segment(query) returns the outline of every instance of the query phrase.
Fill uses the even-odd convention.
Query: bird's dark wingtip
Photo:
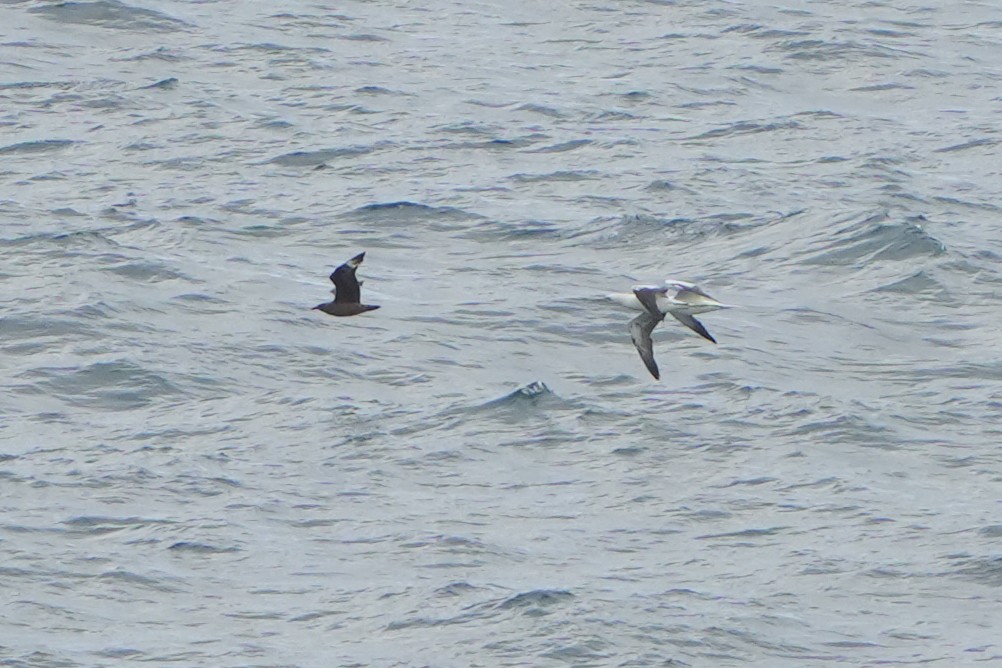
[[[353,267],[356,267],[361,264],[364,259],[365,253],[364,251],[349,259],[348,264]]]

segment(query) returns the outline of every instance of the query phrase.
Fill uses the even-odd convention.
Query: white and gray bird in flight
[[[669,314],[708,341],[717,342],[695,315],[730,307],[711,297],[696,285],[688,282],[668,279],[663,285],[647,286],[634,286],[631,293],[616,293],[607,295],[608,299],[628,308],[643,312],[629,323],[631,337],[645,365],[656,380],[661,378],[653,353],[652,330]]]

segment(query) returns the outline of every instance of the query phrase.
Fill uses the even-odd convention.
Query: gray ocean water
[[[0,14],[0,666],[753,666],[1002,665],[1002,179],[1002,6],[995,2],[735,2],[726,0],[521,2],[163,2],[5,0]],[[692,280],[734,308],[702,316],[717,347],[671,321],[654,331],[661,382],[646,373],[626,330],[630,315],[602,296],[667,277]],[[329,271],[363,249],[363,300],[383,308],[356,318],[334,319],[309,308],[329,298]]]

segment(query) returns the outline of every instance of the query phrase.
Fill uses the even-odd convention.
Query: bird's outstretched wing
[[[365,254],[364,252],[357,255],[335,269],[330,278],[335,287],[335,303],[360,303],[360,284],[355,275],[356,269],[363,261]]]
[[[646,367],[656,380],[660,378],[659,370],[653,354],[653,344],[651,334],[656,325],[663,320],[664,316],[660,313],[656,316],[649,312],[645,312],[630,321],[629,326],[632,340]]]
[[[709,333],[701,322],[691,315],[673,312],[670,314],[680,322],[704,338],[716,344],[717,343],[714,337]]]

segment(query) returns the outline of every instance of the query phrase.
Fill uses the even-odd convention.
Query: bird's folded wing
[[[662,288],[646,287],[635,287],[633,290],[634,294],[643,306],[654,316],[659,318],[664,317],[657,305],[657,296],[665,294],[666,289]]]

